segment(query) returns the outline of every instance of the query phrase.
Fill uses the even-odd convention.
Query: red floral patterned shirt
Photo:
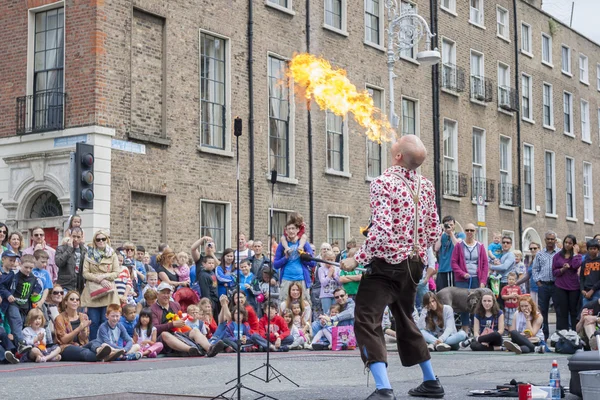
[[[392,166],[370,184],[370,203],[372,211],[372,225],[364,244],[360,247],[355,256],[359,264],[366,265],[372,262],[374,258],[379,258],[390,264],[398,264],[407,259],[413,249],[415,218],[415,204],[412,193],[407,187],[405,181],[396,175],[402,175],[410,185],[413,193],[417,192],[418,174],[401,166]],[[427,264],[427,248],[433,246],[442,232],[435,200],[435,189],[432,182],[421,176],[417,230],[418,252],[423,261]]]

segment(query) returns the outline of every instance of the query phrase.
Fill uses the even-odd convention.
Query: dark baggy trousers
[[[389,305],[392,314],[396,322],[397,342],[398,352],[403,366],[411,366],[429,360],[430,356],[425,340],[416,325],[412,317],[416,293],[417,284],[422,277],[423,263],[404,261],[402,263],[393,265],[376,258],[369,266],[369,271],[363,275],[356,297],[355,318],[355,333],[363,362],[367,366],[375,362],[383,362],[387,364],[387,356],[386,345],[382,325],[382,319],[385,307]]]

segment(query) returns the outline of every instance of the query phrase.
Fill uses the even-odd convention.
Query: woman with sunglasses
[[[54,322],[56,318],[62,310],[60,310],[64,296],[64,290],[60,284],[54,284],[54,287],[50,291],[44,303],[41,307],[41,309],[47,322],[46,331],[46,338],[52,338],[52,343],[56,343],[55,334],[55,329]]]
[[[80,297],[78,292],[71,290],[64,297],[61,307],[62,311],[55,320],[56,339],[62,350],[61,357],[63,361],[80,361],[93,362],[102,360],[107,361],[111,353],[111,347],[105,344],[98,346],[98,341],[89,341],[90,329],[91,322],[86,314],[79,312],[80,302]]]
[[[117,278],[121,270],[116,253],[110,245],[110,238],[107,232],[100,230],[94,234],[92,244],[88,247],[83,266],[83,277],[86,283],[81,295],[81,306],[86,307],[91,322],[89,339],[94,340],[100,325],[106,321],[106,307],[110,304],[120,304],[119,297],[114,282]]]
[[[8,239],[9,237],[8,232],[8,228],[5,224],[0,222],[0,254],[9,249]],[[2,261],[0,257],[0,271],[2,267]]]
[[[465,225],[464,231],[466,235],[465,240],[456,244],[452,253],[451,264],[454,274],[455,287],[470,289],[479,288],[485,288],[489,269],[487,252],[485,246],[474,238],[476,229],[474,224],[470,223]],[[470,324],[469,312],[461,312],[462,329],[468,333]]]

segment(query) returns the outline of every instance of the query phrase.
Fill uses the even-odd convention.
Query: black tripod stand
[[[267,306],[267,318],[269,322],[267,325],[266,336],[267,340],[266,357],[266,361],[263,365],[252,370],[242,375],[242,376],[251,376],[267,383],[276,379],[280,382],[282,378],[288,381],[297,387],[301,387],[270,364],[270,330],[271,312],[270,314],[271,307]],[[271,272],[274,269],[272,260],[273,260],[271,240],[273,236],[273,220],[274,198],[274,188],[277,181],[277,172],[275,169],[271,171],[271,203],[270,214],[269,241],[268,239],[269,247],[269,259],[271,266]],[[255,373],[263,368],[267,369],[265,378],[260,377]],[[269,279],[267,302],[270,303],[271,287],[271,279]]]
[[[211,400],[221,399],[234,400],[237,393],[237,399],[241,400],[242,389],[247,390],[257,396],[256,400],[265,398],[269,399],[278,400],[274,398],[258,391],[245,386],[241,382],[241,334],[242,330],[239,325],[237,331],[238,331],[236,343],[237,343],[237,378],[225,383],[227,385],[237,380],[237,382],[235,386],[216,396]],[[239,156],[239,138],[242,134],[242,119],[236,116],[234,123],[234,134],[236,137],[236,152],[237,174],[237,234],[236,238],[237,242],[237,297],[239,300],[240,294],[240,249],[239,245],[240,227],[240,179]],[[237,306],[237,321],[241,321],[239,303]]]

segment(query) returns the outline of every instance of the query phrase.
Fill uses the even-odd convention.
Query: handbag
[[[106,296],[112,293],[115,289],[115,287],[114,282],[110,282],[111,284],[111,288],[107,288],[96,282],[92,281],[88,281],[86,285],[89,285],[90,297],[93,299],[98,299]]]
[[[331,347],[332,351],[349,350],[355,349],[357,344],[353,326],[333,326],[332,329],[332,342]]]

